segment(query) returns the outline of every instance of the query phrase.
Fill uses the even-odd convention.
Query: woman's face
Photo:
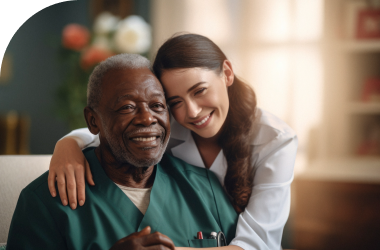
[[[234,76],[230,62],[226,60],[223,65],[223,71],[219,74],[214,71],[201,68],[192,68],[167,70],[162,74],[161,81],[164,87],[166,94],[167,102],[174,117],[178,123],[194,132],[200,136],[206,138],[214,137],[220,130],[226,118],[229,107],[229,100],[227,91],[227,87],[232,85]]]

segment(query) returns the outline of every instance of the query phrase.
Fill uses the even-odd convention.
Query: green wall
[[[12,60],[12,78],[4,85],[0,85],[0,113],[4,114],[10,110],[14,110],[18,112],[27,114],[31,117],[30,140],[30,149],[32,154],[51,154],[57,140],[70,131],[66,122],[58,119],[55,114],[54,108],[56,87],[60,85],[62,77],[59,61],[57,57],[57,50],[52,44],[60,42],[61,32],[64,26],[69,23],[78,23],[90,27],[91,23],[89,10],[90,0],[79,0],[60,3],[46,8],[37,13],[24,23],[15,34],[7,48],[6,53],[10,55]],[[149,21],[149,0],[134,0],[135,12]]]

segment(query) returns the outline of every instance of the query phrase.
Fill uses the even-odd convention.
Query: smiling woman
[[[183,126],[193,131],[204,138],[209,138],[215,136],[222,126],[227,116],[229,105],[227,87],[231,86],[233,82],[233,74],[231,65],[227,60],[223,66],[223,72],[219,75],[213,71],[200,68],[176,69],[166,70],[162,75],[161,80],[166,90],[167,100],[174,118]],[[213,125],[208,126],[212,121]]]

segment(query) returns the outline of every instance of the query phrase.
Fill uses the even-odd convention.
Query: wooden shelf
[[[358,40],[344,41],[340,43],[337,43],[337,47],[340,48],[345,51],[350,52],[380,52],[380,39],[376,40]]]
[[[380,183],[380,157],[349,157],[345,158],[341,158],[329,159],[318,160],[311,163],[310,166],[296,176],[297,179],[306,179],[325,180],[349,182],[374,183]]]
[[[348,112],[352,114],[379,114],[380,116],[380,102],[371,102],[367,103],[361,102],[353,102],[348,105]]]

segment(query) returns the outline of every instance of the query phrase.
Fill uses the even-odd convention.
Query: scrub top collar
[[[168,176],[163,170],[160,164],[155,165],[155,178],[150,196],[150,200],[148,208],[144,216],[140,211],[133,203],[111,179],[107,176],[95,154],[94,148],[90,148],[85,154],[90,165],[96,185],[89,188],[95,188],[102,192],[111,204],[121,212],[129,222],[134,231],[140,231],[145,227],[149,225],[152,229],[152,232],[158,231],[161,217],[156,214],[160,214],[167,200]]]

